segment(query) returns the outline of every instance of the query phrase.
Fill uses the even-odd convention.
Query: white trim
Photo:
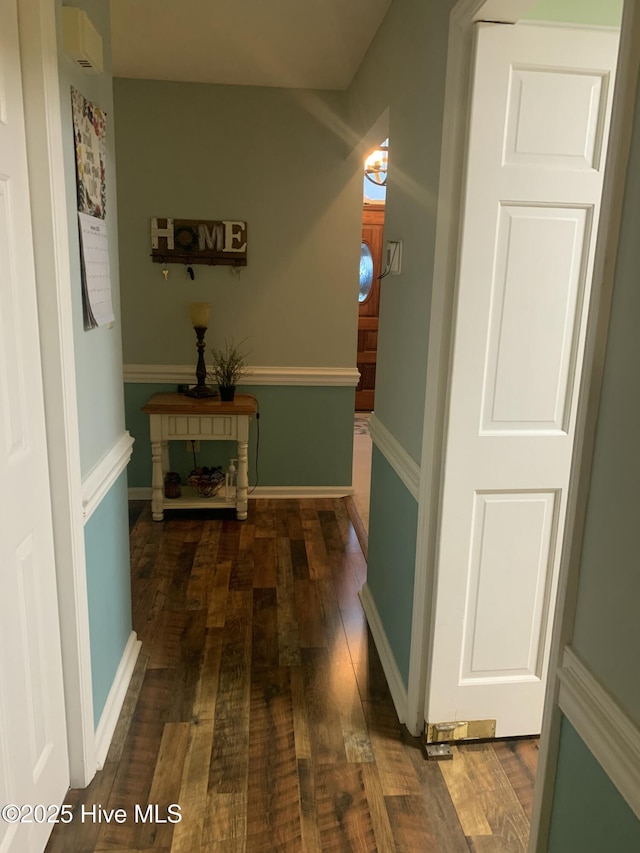
[[[416,501],[418,500],[421,476],[420,467],[388,429],[373,412],[369,420],[369,430],[372,441],[388,462]]]
[[[403,681],[368,584],[366,582],[360,591],[359,596],[386,678],[400,723],[405,723],[407,708],[407,691]]]
[[[562,711],[601,766],[618,791],[638,818],[640,818],[640,730],[630,719],[570,647],[566,647],[563,656],[562,667],[557,671],[560,684],[558,703]]]
[[[307,499],[340,498],[355,494],[352,486],[258,486],[253,490],[249,489],[249,499]],[[128,492],[128,500],[151,500],[152,492],[151,487],[129,487]]]
[[[97,770],[99,771],[103,769],[107,755],[133,673],[142,643],[137,638],[136,631],[131,631],[108,695],[95,733]]]
[[[247,368],[249,374],[243,384],[250,385],[271,385],[355,387],[359,383],[360,373],[356,368],[344,367],[269,367],[257,366]],[[195,382],[195,365],[124,364],[123,369],[123,378],[125,383],[163,383],[170,384]]]
[[[18,0],[18,6],[31,207],[34,226],[34,256],[36,271],[39,334],[41,346],[48,454],[63,666],[70,781],[71,787],[86,787],[95,774],[95,741],[84,538],[81,508],[82,492],[76,386],[72,297],[69,255],[68,227],[56,31],[56,5],[47,0]]]
[[[355,494],[352,486],[257,486],[254,490],[250,488],[249,498],[260,499],[266,498],[271,499],[276,499],[285,498],[290,499],[341,498]]]
[[[126,430],[120,438],[93,468],[83,482],[83,518],[86,523],[121,474],[126,468],[132,454],[134,439]]]

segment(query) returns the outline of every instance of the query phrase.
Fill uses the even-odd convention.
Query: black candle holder
[[[215,396],[216,392],[210,386],[206,385],[206,370],[204,358],[205,343],[204,340],[207,327],[194,327],[197,339],[198,361],[197,360],[196,374],[197,384],[185,392],[186,395],[197,398],[206,398]]]

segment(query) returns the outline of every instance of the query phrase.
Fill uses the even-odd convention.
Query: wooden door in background
[[[385,204],[366,204],[363,209],[363,219],[360,276],[357,356],[357,367],[360,372],[360,380],[356,389],[355,406],[357,411],[372,411],[374,406],[378,329],[380,293],[380,277],[382,270],[383,233]]]

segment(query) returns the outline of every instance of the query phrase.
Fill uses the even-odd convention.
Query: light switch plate
[[[402,260],[402,241],[397,241],[387,240],[385,246],[385,265],[387,274],[393,275],[397,275],[401,274]]]

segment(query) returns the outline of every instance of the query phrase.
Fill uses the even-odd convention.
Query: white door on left
[[[64,797],[69,780],[58,611],[38,327],[16,5],[16,0],[2,0],[0,7],[0,615],[0,849],[0,853],[42,853],[53,825],[47,821]]]

